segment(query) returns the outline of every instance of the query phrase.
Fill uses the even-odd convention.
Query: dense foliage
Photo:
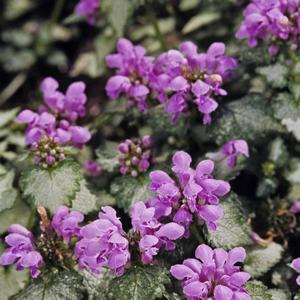
[[[222,300],[271,300],[300,299],[300,73],[300,0],[78,0],[64,1],[5,0],[1,2],[0,67],[3,75],[0,84],[0,299],[58,299],[153,300],[157,299]]]

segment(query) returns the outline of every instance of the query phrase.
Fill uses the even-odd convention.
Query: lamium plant
[[[2,77],[0,84],[0,300],[96,300],[300,300],[300,152],[300,0],[217,0],[213,1],[183,0],[85,0],[63,1],[2,0],[1,4],[0,65]]]

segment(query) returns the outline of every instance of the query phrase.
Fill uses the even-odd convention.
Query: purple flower
[[[5,241],[9,247],[0,257],[0,265],[6,266],[7,265],[16,264],[16,270],[19,271],[28,268],[31,270],[31,274],[33,278],[36,278],[40,273],[39,269],[43,266],[43,259],[40,253],[36,251],[33,239],[32,233],[22,226],[17,224],[12,224],[8,230],[9,234],[6,236]]]
[[[149,148],[151,144],[151,139],[148,135],[140,139],[138,138],[128,139],[121,143],[118,147],[120,154],[119,162],[120,166],[120,171],[123,175],[127,174],[131,174],[131,176],[135,177],[139,175],[140,173],[144,173],[150,166],[151,161],[152,161],[150,149]]]
[[[227,300],[235,300],[239,299],[244,300],[249,300],[251,299],[243,285],[250,279],[250,274],[245,272],[240,271],[240,267],[235,265],[237,263],[243,262],[246,257],[245,249],[241,247],[235,248],[227,252],[220,248],[212,250],[209,246],[203,244],[198,246],[195,252],[195,258],[190,258],[183,261],[183,264],[178,264],[171,267],[170,271],[173,276],[182,282],[183,292],[187,299],[191,300],[204,299]]]
[[[107,267],[113,270],[114,273],[118,276],[123,275],[125,266],[130,261],[129,245],[127,237],[122,228],[122,225],[119,219],[116,215],[116,211],[112,208],[107,206],[102,208],[102,210],[99,214],[99,219],[88,224],[82,227],[80,231],[81,239],[75,244],[75,255],[78,259],[78,264],[79,268],[86,268],[95,273],[99,274],[102,267]]]
[[[229,168],[233,168],[235,167],[237,163],[237,159],[240,154],[246,157],[249,157],[249,148],[247,142],[244,140],[230,140],[224,144],[219,152],[215,153],[209,153],[207,156],[211,159],[215,161],[220,161],[225,159],[226,163]]]
[[[84,217],[82,213],[76,211],[72,211],[70,212],[68,208],[64,206],[62,206],[57,209],[52,219],[51,225],[58,235],[63,237],[65,243],[67,244],[73,236],[79,236],[80,230],[80,228],[78,224],[82,222],[84,219]]]
[[[293,260],[291,264],[291,267],[299,273],[300,273],[300,257],[298,258]],[[300,287],[300,275],[299,275],[296,280],[297,283]]]
[[[227,79],[231,76],[232,72],[237,66],[236,60],[225,55],[225,45],[222,43],[213,43],[209,48],[206,53],[198,53],[196,45],[191,42],[184,42],[179,46],[180,51],[176,50],[170,50],[160,55],[156,61],[152,77],[151,85],[155,94],[160,102],[164,103],[166,111],[172,115],[172,120],[176,121],[181,114],[189,109],[189,103],[194,103],[203,115],[203,123],[208,125],[211,121],[211,113],[217,109],[218,105],[215,99],[216,96],[224,96],[228,94],[222,87],[223,81]]]
[[[26,133],[26,144],[31,145],[33,150],[37,149],[42,138],[48,141],[50,140],[57,145],[68,145],[70,144],[76,147],[81,148],[84,144],[90,140],[91,136],[90,132],[84,128],[76,124],[78,118],[85,116],[85,107],[87,98],[85,94],[85,84],[82,82],[73,82],[68,88],[65,94],[64,94],[58,90],[59,84],[55,79],[48,77],[43,80],[41,84],[41,89],[44,99],[45,104],[40,107],[39,112],[34,112],[27,109],[23,111],[17,116],[16,121],[19,123],[23,123],[27,124]],[[58,153],[51,154],[47,152],[43,157],[43,163],[47,165],[53,165],[57,161],[61,160],[56,157],[52,158]],[[41,163],[41,157],[35,157],[36,163]],[[56,147],[49,149],[54,151]]]
[[[142,261],[145,265],[153,261],[153,256],[157,255],[159,249],[163,246],[168,250],[173,250],[176,246],[173,241],[178,239],[182,237],[185,231],[184,227],[174,222],[172,222],[165,224],[160,223],[155,217],[155,208],[151,207],[147,207],[143,202],[136,202],[131,211],[132,223],[133,228],[134,232],[138,234],[140,238],[139,245],[141,256]]]
[[[101,174],[102,169],[98,162],[94,160],[87,160],[86,162],[85,160],[84,167],[85,173],[89,176],[97,177],[98,176]]]
[[[291,205],[290,211],[294,213],[299,213],[300,211],[300,200],[296,201],[295,201],[292,206]]]
[[[244,19],[236,35],[237,39],[247,39],[250,47],[254,47],[258,45],[258,40],[265,40],[269,45],[269,52],[272,56],[277,54],[279,49],[279,43],[289,40],[291,49],[295,50],[297,48],[300,29],[300,13],[299,0],[292,0],[288,1],[284,0],[274,0],[270,1],[258,0],[252,0],[250,4],[246,8],[244,12]]]
[[[230,189],[230,184],[222,180],[217,180],[213,178],[212,174],[214,167],[214,162],[210,160],[201,161],[197,166],[195,170],[190,167],[192,160],[188,153],[181,151],[177,151],[173,157],[173,165],[172,170],[177,177],[177,181],[173,180],[169,175],[162,171],[155,171],[150,173],[150,191],[155,192],[156,196],[148,201],[147,206],[155,208],[155,217],[159,220],[166,217],[175,222],[185,227],[185,236],[189,237],[189,226],[194,216],[202,223],[206,223],[211,230],[217,229],[217,220],[223,216],[222,210],[218,207],[219,197],[228,193]]]
[[[92,25],[95,24],[96,20],[97,12],[100,6],[100,0],[80,0],[78,4],[77,4],[75,8],[75,12],[77,15],[85,17],[87,19],[88,23]]]
[[[125,95],[129,105],[131,106],[136,104],[141,111],[145,111],[147,108],[146,100],[150,92],[150,85],[149,81],[153,67],[153,57],[145,56],[146,50],[140,46],[135,46],[128,40],[124,38],[119,38],[117,45],[117,53],[106,56],[106,64],[111,68],[116,69],[116,75],[115,75],[109,79],[106,85],[106,90],[107,94],[110,98],[115,99],[121,95]]]

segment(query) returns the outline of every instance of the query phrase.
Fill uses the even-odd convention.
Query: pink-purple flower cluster
[[[246,8],[244,12],[244,19],[236,36],[239,39],[247,39],[250,47],[254,47],[258,45],[258,40],[265,40],[269,45],[269,52],[272,56],[278,53],[280,42],[284,42],[289,41],[291,49],[297,49],[300,30],[300,13],[299,0],[267,0],[269,1],[261,0],[252,0],[250,4]]]
[[[39,269],[43,266],[44,263],[41,255],[36,249],[33,239],[32,233],[22,226],[17,224],[12,224],[8,230],[9,234],[5,238],[5,242],[9,247],[0,257],[0,265],[5,266],[13,264],[16,264],[16,270],[20,271],[28,267],[31,271],[32,278],[36,278],[40,273]]]
[[[114,274],[119,276],[123,274],[125,266],[130,260],[129,243],[126,235],[122,228],[122,224],[116,214],[116,211],[112,208],[108,206],[102,208],[102,210],[99,214],[99,219],[92,222],[82,227],[80,231],[80,240],[76,243],[75,250],[75,255],[78,259],[78,264],[79,268],[86,268],[95,273],[99,274],[102,267],[107,267],[113,270]]]
[[[134,177],[138,176],[139,174],[144,172],[150,167],[151,157],[151,152],[149,148],[151,144],[151,139],[148,135],[139,140],[139,138],[127,139],[118,146],[118,149],[120,153],[119,163],[120,167],[120,172],[124,175],[129,174]]]
[[[188,110],[189,103],[196,104],[198,111],[203,114],[203,123],[208,125],[211,121],[211,113],[217,109],[218,104],[214,97],[227,95],[227,93],[222,87],[224,80],[231,76],[233,71],[237,66],[237,61],[234,59],[225,55],[225,45],[222,43],[213,43],[208,49],[206,53],[199,53],[196,45],[191,42],[184,42],[179,46],[179,50],[170,50],[160,55],[157,59],[154,69],[153,86],[159,101],[165,105],[166,112],[171,114],[173,121],[177,120],[181,113]]]
[[[250,279],[250,274],[246,272],[242,272],[236,264],[244,261],[246,257],[245,249],[241,247],[235,248],[227,252],[221,248],[213,249],[203,243],[202,245],[198,246],[195,252],[195,258],[190,258],[183,261],[183,264],[178,264],[171,267],[170,271],[173,276],[182,282],[183,292],[187,299],[192,300],[208,299],[221,300],[250,300],[251,298],[247,291],[243,286]]]
[[[172,170],[177,178],[177,182],[171,178],[168,174],[162,171],[154,171],[150,173],[150,191],[155,192],[156,196],[147,202],[147,207],[155,207],[155,216],[158,220],[167,218],[185,227],[185,237],[189,237],[189,226],[195,216],[200,223],[206,223],[211,230],[216,230],[217,226],[217,221],[224,215],[221,209],[218,205],[219,201],[219,197],[223,196],[230,191],[230,186],[228,182],[221,180],[214,179],[212,175],[214,167],[214,162],[210,160],[204,160],[199,163],[195,170],[190,166],[192,160],[189,154],[183,151],[177,151],[173,157],[173,165]]]
[[[296,271],[299,273],[300,273],[300,257],[295,259],[294,259],[291,264],[291,267]],[[300,287],[300,275],[299,275],[296,280],[297,283]]]
[[[90,25],[94,25],[96,23],[97,13],[98,9],[99,11],[100,4],[100,0],[80,0],[78,4],[76,5],[75,9],[75,13],[80,16],[85,17],[87,21]]]
[[[140,46],[135,46],[128,40],[124,38],[119,38],[117,45],[117,53],[106,56],[106,63],[111,68],[116,69],[116,74],[109,79],[106,85],[106,90],[107,94],[110,98],[115,99],[121,95],[125,95],[129,105],[137,105],[140,111],[145,111],[148,106],[146,102],[150,92],[150,79],[153,68],[153,62],[154,58],[150,56],[145,56],[146,49]]]
[[[106,86],[106,90],[109,97],[113,99],[118,98],[121,93],[125,95],[130,105],[136,102],[140,110],[145,111],[147,108],[146,100],[151,93],[153,98],[164,104],[166,111],[171,114],[173,121],[177,120],[179,116],[189,108],[189,103],[195,103],[199,111],[204,115],[203,120],[204,124],[209,124],[211,121],[211,113],[216,110],[218,105],[214,97],[227,95],[227,92],[222,88],[223,82],[231,76],[233,71],[237,66],[236,60],[225,55],[225,45],[222,43],[213,43],[206,53],[198,53],[197,46],[191,42],[185,42],[181,44],[179,50],[170,50],[160,55],[154,63],[154,57],[145,56],[145,49],[140,46],[135,46],[128,40],[123,38],[119,40],[117,45],[118,53],[107,56],[106,61],[109,67],[117,69],[117,74],[109,79]]]
[[[91,133],[83,127],[76,124],[78,118],[85,116],[85,106],[87,98],[85,94],[85,84],[82,82],[73,82],[68,88],[65,94],[64,94],[58,90],[58,82],[54,79],[50,77],[44,79],[41,85],[41,89],[44,99],[44,104],[41,105],[38,112],[34,112],[28,109],[22,111],[17,117],[16,121],[19,123],[23,123],[27,124],[26,133],[26,144],[31,145],[34,151],[36,151],[40,145],[37,143],[44,137],[51,139],[54,145],[49,150],[49,146],[42,145],[43,149],[46,151],[43,158],[47,158],[46,163],[50,165],[59,159],[55,156],[57,152],[55,148],[57,144],[60,145],[72,145],[79,148],[91,139]],[[36,158],[37,163],[41,158],[39,154]],[[53,154],[47,152],[52,150]]]
[[[32,277],[35,278],[40,274],[40,270],[45,264],[46,257],[42,257],[42,253],[44,253],[44,248],[49,249],[59,243],[51,243],[52,239],[58,242],[58,238],[62,238],[65,244],[69,244],[71,237],[79,237],[79,223],[83,221],[84,217],[80,212],[74,211],[70,212],[68,208],[63,206],[63,207],[58,208],[54,215],[51,224],[47,219],[45,225],[42,220],[40,227],[43,233],[39,237],[34,238],[32,233],[22,226],[18,224],[12,224],[8,230],[9,233],[4,240],[9,247],[0,257],[0,265],[6,266],[7,265],[16,264],[16,270],[20,271],[26,268],[30,268]],[[56,253],[59,249],[51,249],[51,253]]]
[[[242,155],[246,157],[249,157],[249,148],[247,142],[244,140],[230,140],[224,144],[219,152],[213,153],[209,153],[207,156],[214,161],[221,161],[226,160],[226,163],[229,168],[233,168],[236,166],[239,155]]]
[[[163,224],[155,218],[155,207],[148,207],[142,202],[137,202],[133,207],[131,211],[132,224],[134,232],[139,235],[139,248],[142,262],[145,264],[151,263],[154,255],[155,257],[162,246],[167,250],[175,250],[176,245],[173,241],[178,239],[182,237],[185,231],[184,227],[174,222]]]

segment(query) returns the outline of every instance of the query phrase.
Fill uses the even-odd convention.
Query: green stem
[[[191,226],[190,224],[190,229],[191,233],[196,239],[199,244],[205,243],[204,242],[204,241],[201,234],[199,232],[196,224],[192,224]]]
[[[150,22],[152,23],[155,33],[157,40],[160,42],[161,48],[163,51],[167,50],[167,48],[164,37],[160,29],[159,24],[156,17],[155,13],[154,13],[152,8],[150,9],[149,10],[149,14]]]
[[[52,12],[49,24],[50,26],[50,27],[57,23],[58,20],[60,16],[64,6],[65,2],[65,0],[57,0],[55,3],[55,5]]]

